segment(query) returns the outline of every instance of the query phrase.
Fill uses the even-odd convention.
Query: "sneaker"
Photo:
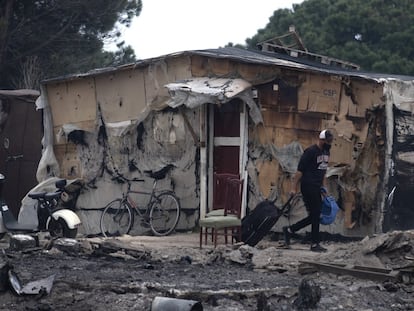
[[[327,249],[323,247],[319,244],[312,244],[310,250],[314,252],[327,252]]]
[[[283,230],[284,242],[287,247],[288,246],[290,245],[290,236],[289,227],[285,226],[284,228],[283,226]]]

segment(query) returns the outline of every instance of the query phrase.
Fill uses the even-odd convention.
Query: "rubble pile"
[[[387,269],[398,269],[406,267],[414,266],[414,230],[409,230],[407,231],[394,231],[387,233],[375,235],[371,237],[366,237],[358,242],[347,243],[339,246],[331,253],[326,256],[326,258],[334,262],[345,262],[349,264],[368,266]],[[325,255],[321,258],[324,259]]]
[[[257,247],[240,244],[198,248],[198,235],[192,235],[191,243],[186,243],[187,236],[181,235],[159,238],[135,237],[64,239],[41,241],[40,247],[21,249],[10,249],[9,245],[0,244],[3,254],[0,258],[0,263],[5,269],[11,265],[16,276],[21,277],[21,284],[47,280],[53,275],[53,282],[48,282],[51,289],[28,295],[23,292],[18,295],[4,285],[0,295],[0,310],[20,309],[35,310],[149,310],[153,306],[165,301],[202,306],[203,310],[345,310],[387,311],[392,310],[410,310],[414,303],[414,282],[410,280],[403,282],[392,280],[385,281],[360,278],[358,274],[348,274],[349,265],[359,265],[367,267],[372,271],[383,269],[398,269],[412,264],[412,231],[389,233],[366,238],[358,242],[345,243],[327,242],[328,252],[324,254],[310,253],[308,245],[293,244],[291,249],[281,248],[279,242],[266,240]],[[336,264],[344,271],[340,274],[330,270],[300,268],[305,260],[319,265],[325,262]],[[165,243],[170,238],[172,243]],[[11,278],[6,275],[3,280]]]

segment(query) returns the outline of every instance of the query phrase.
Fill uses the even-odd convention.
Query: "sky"
[[[254,36],[259,29],[265,28],[274,11],[283,8],[291,9],[293,3],[300,3],[304,0],[179,0],[143,0],[143,6],[140,16],[134,19],[130,28],[124,30],[123,38],[127,44],[132,46],[138,59],[144,59],[187,50],[212,49],[224,46],[230,42],[234,44],[245,44],[246,39]]]

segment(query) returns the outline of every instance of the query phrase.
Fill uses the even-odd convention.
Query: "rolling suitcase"
[[[259,203],[251,213],[242,219],[241,229],[242,233],[242,241],[247,244],[251,246],[255,246],[258,242],[262,240],[265,235],[268,234],[279,218],[290,203],[292,198],[292,196],[285,204],[282,208],[277,208],[273,201],[266,200]]]

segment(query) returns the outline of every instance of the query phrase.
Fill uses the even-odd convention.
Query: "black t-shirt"
[[[322,186],[324,176],[328,167],[329,158],[330,152],[327,150],[322,150],[315,144],[306,149],[300,159],[298,166],[298,171],[302,172],[301,184],[306,186],[314,186],[318,187]]]

